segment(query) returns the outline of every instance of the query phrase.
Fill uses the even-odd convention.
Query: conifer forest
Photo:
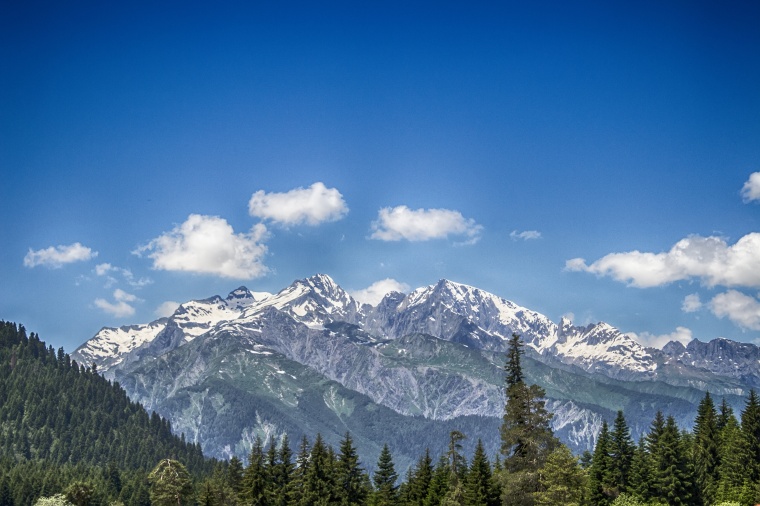
[[[169,421],[131,401],[118,383],[104,379],[93,366],[75,363],[63,349],[56,350],[16,323],[0,322],[0,506],[56,505],[97,506],[201,505],[264,506],[360,505],[377,506],[539,506],[559,505],[618,506],[638,505],[751,506],[760,502],[760,398],[751,390],[740,413],[736,413],[725,401],[704,395],[691,431],[678,427],[673,417],[658,411],[644,437],[634,442],[623,411],[603,424],[593,452],[575,455],[553,435],[541,387],[526,384],[521,365],[522,341],[513,334],[505,361],[506,402],[500,431],[501,449],[497,455],[488,455],[476,434],[463,427],[450,433],[446,452],[438,456],[425,452],[410,469],[398,469],[387,445],[369,472],[348,432],[336,449],[325,443],[319,433],[293,442],[285,436],[273,442],[256,439],[245,459],[216,460],[203,457],[200,446],[173,432]],[[462,440],[479,441],[471,455],[464,454]]]

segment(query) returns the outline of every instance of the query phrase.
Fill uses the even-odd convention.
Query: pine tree
[[[340,445],[339,453],[336,469],[336,478],[338,494],[340,501],[340,505],[345,506],[363,504],[368,494],[365,484],[364,471],[359,462],[359,457],[350,434],[347,431]]]
[[[321,434],[318,433],[312,447],[301,493],[303,493],[299,502],[299,506],[308,506],[333,504],[337,502],[335,482],[332,473],[332,463],[330,460],[329,451],[322,438]]]
[[[588,470],[589,474],[588,485],[588,495],[590,503],[596,506],[602,506],[609,505],[614,499],[610,484],[611,462],[610,452],[611,438],[607,422],[603,421],[602,427],[598,436],[592,459],[591,465]]]
[[[191,503],[193,496],[193,490],[191,478],[184,465],[175,460],[169,459],[164,459],[159,462],[151,472],[148,477],[150,484],[150,500],[153,506],[180,506]]]
[[[643,436],[639,441],[638,445],[634,451],[629,477],[628,495],[642,502],[647,502],[652,496],[654,491],[653,486],[652,463],[649,455],[647,451]]]
[[[714,503],[717,490],[719,458],[719,448],[717,420],[718,414],[708,391],[699,405],[693,431],[694,441],[692,453],[698,497],[696,498],[701,504],[710,505]]]
[[[739,501],[746,474],[746,462],[745,458],[746,452],[745,443],[741,429],[737,420],[732,414],[728,419],[720,434],[720,463],[717,470],[718,476],[718,482],[716,496],[716,501]]]
[[[687,470],[687,461],[683,446],[681,444],[681,436],[673,416],[668,416],[661,437],[659,438],[658,451],[655,456],[655,479],[658,489],[658,497],[666,500],[669,505],[676,506],[693,504],[693,499],[690,492],[692,485]]]
[[[278,455],[278,464],[275,470],[269,470],[280,492],[275,499],[273,505],[276,506],[287,506],[289,500],[293,493],[293,483],[294,465],[292,461],[292,452],[289,445],[289,440],[286,433],[282,438]]]
[[[424,501],[424,506],[440,506],[440,505],[448,491],[448,484],[450,473],[449,463],[445,456],[441,456],[433,471],[432,478],[428,489],[428,493]]]
[[[410,506],[424,506],[424,502],[428,494],[433,475],[433,467],[429,449],[426,449],[425,453],[418,461],[411,474],[411,479],[407,480],[407,491],[406,495],[407,499],[406,503]]]
[[[586,476],[578,461],[565,445],[560,445],[549,456],[541,473],[541,489],[536,496],[536,504],[542,506],[553,506],[557,505],[576,506],[582,503],[583,490],[586,485]]]
[[[760,400],[754,390],[750,390],[744,409],[741,414],[741,428],[745,440],[746,464],[745,476],[751,482],[755,482],[760,481]]]
[[[628,492],[629,476],[635,446],[634,445],[630,435],[630,430],[625,419],[622,411],[618,411],[610,437],[610,447],[609,445],[610,458],[609,481],[615,497],[621,493]]]
[[[465,506],[496,506],[499,501],[498,493],[494,486],[492,471],[481,439],[478,439],[473,458],[466,477],[464,492]]]
[[[505,369],[506,375],[506,401],[504,417],[500,432],[501,438],[501,452],[504,457],[504,467],[506,471],[503,481],[506,489],[504,497],[507,505],[532,505],[534,500],[533,495],[539,490],[538,471],[544,464],[547,457],[556,447],[558,443],[550,427],[551,415],[546,411],[544,400],[545,392],[536,385],[527,386],[524,382],[521,361],[523,343],[518,334],[513,334],[509,344]]]
[[[397,488],[396,483],[398,476],[395,469],[390,451],[387,444],[385,444],[380,454],[377,464],[377,470],[373,476],[373,481],[375,489],[373,505],[377,506],[392,506],[397,504]]]
[[[235,494],[240,494],[242,488],[244,469],[241,461],[237,456],[232,456],[227,467],[227,484]]]
[[[242,498],[244,503],[251,506],[268,506],[267,496],[266,492],[267,486],[267,473],[265,457],[262,439],[258,435],[255,439],[249,455],[249,463],[244,473],[242,487]]]

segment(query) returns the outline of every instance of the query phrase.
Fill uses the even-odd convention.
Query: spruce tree
[[[718,414],[708,391],[700,403],[698,409],[693,430],[693,437],[694,441],[692,455],[698,496],[696,500],[702,504],[709,505],[713,504],[715,500],[718,478],[717,470],[719,465],[719,448],[717,420]]]
[[[613,496],[628,492],[629,479],[629,475],[635,447],[630,435],[630,430],[625,419],[622,411],[618,411],[613,425],[613,429],[610,435],[610,444],[609,448],[610,454],[610,484],[614,491]]]
[[[541,473],[541,489],[536,496],[536,504],[542,506],[553,506],[561,504],[567,506],[580,506],[583,496],[583,490],[586,485],[586,473],[580,466],[578,460],[565,445],[559,445],[549,456]]]
[[[466,476],[464,492],[465,506],[496,506],[499,501],[498,493],[494,486],[491,467],[489,462],[481,439],[478,439],[474,454]]]
[[[387,444],[385,444],[378,459],[377,465],[377,469],[373,476],[373,481],[375,488],[373,502],[374,506],[392,506],[397,504],[397,487],[396,483],[398,478],[393,462],[391,453]]]
[[[536,385],[526,386],[521,364],[522,348],[523,344],[519,335],[513,334],[510,340],[505,368],[506,378],[506,402],[502,425],[500,430],[501,440],[501,452],[504,457],[504,467],[506,471],[504,478],[505,493],[504,497],[507,504],[524,505],[532,505],[539,486],[538,471],[544,464],[547,457],[558,443],[551,430],[550,423],[552,415],[546,411],[544,401],[545,391]]]
[[[227,467],[226,478],[227,486],[236,494],[240,494],[242,487],[244,471],[243,465],[240,459],[236,456],[232,456]]]
[[[367,496],[368,492],[365,486],[364,471],[360,464],[358,455],[352,439],[347,431],[340,445],[336,469],[336,483],[341,506],[347,506],[363,504]]]
[[[741,429],[736,418],[732,415],[728,419],[720,434],[720,463],[717,470],[718,476],[718,482],[715,500],[725,502],[739,501],[746,474],[745,443]]]
[[[267,489],[267,474],[266,461],[261,438],[258,435],[255,439],[249,455],[249,463],[244,473],[242,487],[242,498],[244,503],[251,506],[268,506]]]
[[[687,460],[684,449],[681,443],[681,435],[677,427],[675,420],[672,416],[668,416],[658,445],[659,449],[655,457],[655,479],[658,489],[658,497],[664,499],[671,506],[692,505],[693,501],[691,492],[692,486],[687,469]]]
[[[428,494],[433,475],[433,467],[429,449],[426,449],[425,453],[418,461],[411,474],[411,478],[407,483],[408,488],[407,495],[407,503],[411,506],[424,506],[424,502]]]
[[[607,422],[603,421],[602,427],[598,436],[591,463],[589,468],[588,491],[588,496],[590,503],[596,506],[605,506],[610,504],[615,497],[610,485],[611,465],[610,449],[611,443],[611,438]]]
[[[753,388],[749,393],[744,409],[741,414],[741,427],[745,442],[745,449],[746,453],[745,457],[747,464],[745,477],[751,482],[755,482],[760,481],[760,400]]]
[[[330,453],[323,440],[321,434],[318,433],[310,453],[309,460],[309,464],[304,479],[299,506],[306,506],[325,505],[337,502],[335,482],[332,473],[332,463],[329,455]]]
[[[152,505],[157,506],[179,506],[191,504],[193,496],[193,488],[191,478],[184,465],[175,460],[169,459],[164,459],[159,462],[151,472],[148,477],[150,484],[150,500]]]
[[[629,477],[628,495],[642,502],[648,502],[654,493],[653,484],[652,463],[646,448],[645,440],[642,436],[638,445],[634,451]]]

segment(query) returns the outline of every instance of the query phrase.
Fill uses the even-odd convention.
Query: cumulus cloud
[[[744,202],[760,201],[760,172],[756,172],[751,174],[749,178],[745,183],[742,188],[741,193]]]
[[[80,242],[69,245],[61,245],[54,247],[49,247],[45,249],[35,250],[30,249],[23,259],[24,266],[31,268],[38,266],[42,266],[50,268],[59,268],[66,264],[81,261],[89,260],[97,256],[98,252],[93,251],[88,247],[83,246]]]
[[[694,293],[686,296],[683,301],[682,306],[682,311],[689,313],[699,311],[703,307],[703,303],[702,303],[698,294]]]
[[[137,297],[120,289],[116,289],[113,293],[114,302],[99,298],[94,301],[95,306],[108,313],[116,317],[125,317],[134,315],[136,309],[128,303],[138,301]]]
[[[107,282],[106,286],[111,286],[117,283],[117,280],[111,274],[121,275],[125,282],[135,288],[141,288],[150,284],[153,282],[151,279],[143,277],[136,279],[132,272],[128,269],[114,266],[109,263],[102,263],[95,266],[95,272],[97,276],[106,278]]]
[[[673,333],[661,335],[654,335],[647,332],[639,333],[627,333],[627,335],[643,346],[661,349],[669,342],[676,341],[686,345],[693,340],[692,331],[689,329],[684,327],[678,326]]]
[[[387,278],[375,282],[367,288],[350,292],[352,296],[361,303],[365,303],[373,305],[377,305],[385,295],[391,292],[406,292],[411,288],[408,284],[400,282],[391,278]]]
[[[416,241],[422,241],[446,238],[451,235],[464,237],[462,244],[473,244],[478,241],[483,227],[471,219],[465,219],[459,211],[444,209],[425,209],[411,210],[406,206],[402,205],[392,208],[384,208],[380,209],[377,220],[372,223],[372,233],[371,238],[386,241],[397,241],[401,240]]]
[[[159,317],[168,317],[174,314],[180,305],[180,302],[170,301],[165,301],[158,306],[154,312],[155,315]]]
[[[630,252],[609,254],[589,265],[583,258],[568,259],[565,268],[570,271],[582,271],[609,277],[636,287],[644,288],[664,285],[676,281],[698,278],[706,285],[712,287],[717,285],[730,286],[760,287],[760,233],[750,233],[738,240],[734,245],[730,245],[722,238],[713,236],[705,237],[693,235],[679,241],[667,252],[655,253],[634,251]]]
[[[531,230],[518,232],[517,230],[513,230],[510,234],[510,238],[513,240],[526,240],[524,241],[531,240],[540,239],[542,236],[539,231]]]
[[[347,214],[349,209],[340,192],[334,188],[327,188],[322,182],[316,182],[308,188],[298,188],[282,193],[266,193],[261,190],[254,193],[249,202],[249,211],[250,215],[285,226],[299,225],[304,224],[314,226],[326,222],[336,221],[342,218]]]
[[[153,260],[153,268],[158,270],[177,271],[216,275],[227,278],[242,279],[251,279],[262,276],[269,270],[262,262],[268,250],[264,242],[268,237],[267,228],[262,224],[254,225],[249,232],[236,234],[227,221],[220,217],[191,214],[185,222],[137,249],[134,253],[140,256],[145,255]]]
[[[726,317],[736,325],[742,328],[750,330],[760,330],[760,301],[754,297],[742,293],[735,290],[730,290],[726,292],[715,296],[710,303],[710,308],[713,313],[720,318]]]

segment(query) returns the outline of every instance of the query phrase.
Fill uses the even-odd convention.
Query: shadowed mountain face
[[[645,348],[606,323],[577,328],[564,319],[557,325],[543,315],[476,288],[444,280],[406,295],[391,292],[377,306],[361,305],[326,274],[297,281],[276,294],[253,294],[242,286],[225,298],[218,296],[182,304],[172,316],[147,324],[102,330],[71,355],[78,362],[96,363],[100,372],[119,381],[133,398],[170,419],[173,426],[213,456],[246,455],[256,436],[280,438],[287,432],[291,440],[319,432],[333,445],[349,429],[371,463],[387,441],[403,466],[410,464],[428,447],[437,452],[451,429],[468,433],[472,445],[481,437],[493,455],[496,451],[504,401],[502,366],[508,338],[518,332],[527,345],[523,364],[528,380],[545,388],[555,432],[576,451],[592,448],[603,419],[611,420],[617,410],[624,409],[635,438],[647,429],[657,409],[674,414],[682,426],[691,426],[699,402],[707,389],[740,409],[748,389],[757,386],[760,376],[758,347],[724,340],[707,343],[669,344],[663,351]]]

